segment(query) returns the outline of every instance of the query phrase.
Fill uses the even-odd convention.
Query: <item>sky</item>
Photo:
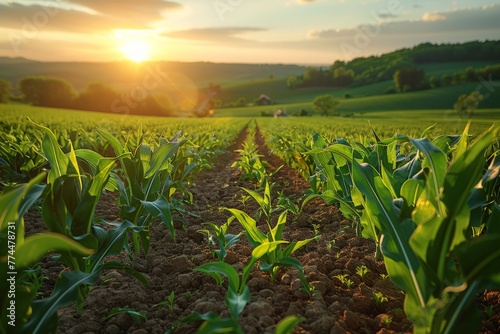
[[[500,0],[457,0],[453,1],[409,0],[189,0],[182,1],[142,0],[0,0],[0,56],[19,57],[44,61],[90,61],[94,62],[122,60],[142,61],[147,60],[247,63],[330,64],[337,60],[347,61],[353,58],[380,54],[425,42],[438,43],[455,43],[476,40],[500,40]]]

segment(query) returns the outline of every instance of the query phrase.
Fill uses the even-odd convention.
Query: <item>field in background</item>
[[[288,124],[292,127],[300,125],[306,125],[320,132],[322,128],[337,129],[340,136],[371,136],[370,128],[375,129],[380,136],[389,137],[399,133],[406,133],[417,136],[421,134],[426,128],[435,125],[433,132],[437,134],[450,133],[461,133],[469,120],[459,117],[450,110],[426,109],[424,110],[389,111],[376,111],[364,113],[357,113],[352,117],[325,117],[321,116],[303,117],[291,117],[275,119],[271,117],[261,117],[259,122],[275,122],[279,124]],[[22,126],[29,123],[28,117],[34,121],[45,125],[70,124],[76,123],[88,130],[92,130],[96,126],[103,128],[114,128],[119,125],[124,130],[137,128],[141,124],[146,127],[150,124],[167,127],[175,124],[179,129],[184,124],[203,124],[215,122],[218,118],[245,118],[249,121],[253,118],[257,117],[262,107],[253,107],[230,109],[221,109],[215,118],[181,118],[145,117],[130,115],[119,115],[61,109],[36,107],[17,104],[5,105],[0,104],[0,112],[2,116],[2,123]],[[500,109],[484,109],[478,111],[476,116],[472,119],[471,134],[479,134],[495,123],[500,123]],[[294,104],[285,110],[290,111],[300,110],[304,104]]]

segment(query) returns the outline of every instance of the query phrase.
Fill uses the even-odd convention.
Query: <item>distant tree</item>
[[[292,76],[289,76],[286,82],[286,86],[291,89],[294,89],[298,87],[299,80],[298,79],[295,75],[290,75]]]
[[[425,74],[423,69],[418,69],[414,67],[407,68],[403,68],[396,71],[393,76],[396,88],[401,92],[412,90],[416,90],[420,88],[424,82]]]
[[[448,86],[452,84],[453,80],[453,79],[450,75],[446,74],[443,74],[440,81],[442,87],[443,86]]]
[[[314,68],[307,68],[304,73],[303,75],[304,81],[305,84],[309,86],[317,85],[320,81],[320,73],[318,69]]]
[[[303,109],[302,108],[299,112],[298,116],[301,117],[309,116],[309,114],[307,110]]]
[[[9,100],[12,96],[12,85],[9,81],[1,79],[0,80],[0,103],[5,103],[9,101]]]
[[[391,86],[387,87],[387,88],[385,92],[385,94],[393,94],[397,93],[397,91],[395,87]]]
[[[37,77],[26,77],[21,80],[19,84],[19,89],[25,101],[36,106],[64,108],[72,108],[74,104],[74,100],[77,94],[72,85],[67,81],[59,78]]]
[[[428,80],[428,81],[430,88],[435,88],[439,87],[440,83],[439,80],[437,80],[435,76],[430,76]]]
[[[78,109],[85,110],[97,111],[102,112],[112,112],[111,108],[114,101],[120,98],[120,94],[111,87],[103,83],[98,82],[94,82],[89,84],[85,90],[76,98],[74,106]]]
[[[335,86],[342,87],[349,87],[352,83],[354,80],[355,74],[353,70],[348,70],[344,67],[337,67],[333,72],[333,83]]]
[[[339,103],[339,101],[335,100],[331,95],[327,94],[326,95],[318,96],[313,100],[312,105],[313,103],[313,108],[317,111],[322,115],[326,115],[327,116],[331,115],[335,115],[335,109]]]
[[[235,106],[238,107],[244,107],[246,104],[246,98],[242,97],[238,98],[235,102]]]
[[[160,97],[149,95],[137,104],[137,108],[131,109],[131,113],[134,114],[152,116],[169,116],[173,113],[170,100],[165,101],[165,97],[161,96]]]
[[[454,105],[454,109],[461,117],[468,116],[470,119],[473,115],[473,114],[478,107],[480,102],[484,100],[484,96],[477,91],[474,91],[469,94],[463,94],[458,97],[457,101]]]
[[[475,70],[470,66],[466,68],[464,75],[465,80],[470,82],[475,81],[477,80],[477,76]]]

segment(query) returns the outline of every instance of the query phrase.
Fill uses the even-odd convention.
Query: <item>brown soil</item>
[[[220,207],[239,208],[253,216],[258,206],[250,199],[243,205],[241,199],[246,193],[238,187],[254,188],[251,183],[241,181],[239,170],[229,167],[239,155],[233,151],[240,146],[246,134],[242,133],[234,145],[214,162],[213,169],[200,172],[191,188],[195,202],[187,210],[200,216],[177,215],[176,242],[172,239],[167,228],[157,220],[151,229],[151,246],[148,254],[134,255],[131,261],[124,254],[120,259],[131,265],[149,279],[150,286],[146,286],[126,274],[116,271],[105,271],[86,298],[83,315],[78,317],[73,306],[59,310],[58,333],[132,333],[136,334],[163,333],[177,324],[179,320],[196,311],[202,313],[211,311],[223,316],[229,315],[225,302],[226,285],[218,286],[210,276],[193,270],[198,265],[214,261],[205,235],[198,232],[205,222],[224,224],[231,214]],[[298,216],[289,215],[283,239],[292,241],[310,238],[319,232],[320,238],[293,254],[304,266],[307,279],[319,292],[310,299],[300,288],[297,271],[280,269],[275,282],[271,283],[268,275],[254,268],[247,282],[251,292],[251,299],[239,319],[245,333],[273,333],[277,322],[289,315],[299,315],[305,318],[293,333],[401,333],[412,332],[412,325],[403,312],[403,294],[386,276],[384,265],[374,259],[375,247],[372,241],[357,236],[351,222],[344,219],[334,207],[325,205],[320,199],[309,203]],[[273,178],[273,193],[281,191],[298,204],[309,185],[293,169],[285,166]],[[500,331],[499,296],[498,292],[488,292],[480,297],[484,306],[494,305],[493,315],[484,321],[482,333],[496,333]],[[252,250],[243,235],[239,243],[229,250],[226,261],[240,271],[247,263]],[[116,194],[108,193],[103,195],[96,216],[108,221],[118,221]],[[42,263],[43,274],[49,277],[42,288],[42,296],[46,298],[63,266],[46,258]],[[126,313],[101,321],[116,307],[128,307],[146,315],[147,319],[138,324]],[[31,212],[25,217],[28,235],[43,229],[43,224],[36,212]],[[265,160],[275,169],[284,163],[269,153],[259,133],[257,142]],[[182,324],[174,333],[195,333],[198,324]],[[166,300],[172,291],[176,294],[173,309],[154,305]],[[349,288],[334,276],[346,274],[353,283]],[[372,296],[379,291],[388,299],[378,305]],[[369,268],[365,276],[361,278],[355,271],[361,264]],[[231,226],[232,233],[239,233],[242,229],[236,220]]]

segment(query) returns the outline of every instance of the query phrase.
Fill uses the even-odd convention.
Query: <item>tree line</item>
[[[500,57],[500,41],[475,41],[458,44],[438,44],[424,43],[411,48],[406,48],[378,56],[356,58],[348,62],[337,60],[328,69],[318,68],[307,68],[302,75],[288,77],[287,85],[290,89],[305,87],[330,86],[335,87],[357,87],[383,81],[391,80],[396,72],[401,69],[417,67],[422,64],[440,62],[477,61],[485,61],[489,60],[498,61]]]
[[[414,67],[403,68],[396,71],[393,77],[395,85],[395,89],[390,87],[386,93],[400,92],[404,92],[442,87],[470,82],[485,81],[491,81],[500,80],[500,65],[490,65],[480,69],[475,69],[470,66],[463,71],[457,72],[452,75],[448,74],[443,74],[440,78],[435,76],[426,77],[424,70]]]
[[[122,93],[118,92],[111,86],[101,82],[90,82],[82,92],[77,92],[70,82],[63,79],[50,77],[27,77],[20,80],[18,87],[21,94],[20,101],[35,106],[93,111],[110,113],[142,115],[147,116],[174,116],[175,107],[167,96],[159,97],[148,93],[145,89]],[[210,87],[200,91],[199,100],[193,110],[193,114],[197,116],[208,116],[213,108],[212,100],[206,97],[206,91],[214,88]],[[0,79],[0,103],[5,103],[13,99],[12,84],[8,81]]]

